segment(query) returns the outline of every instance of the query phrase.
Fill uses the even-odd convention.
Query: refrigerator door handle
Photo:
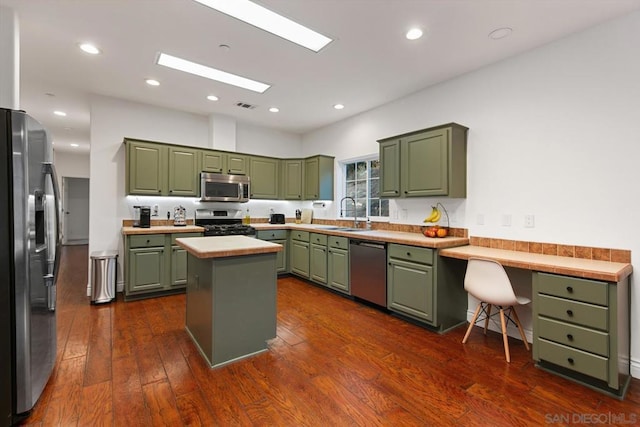
[[[56,172],[54,165],[50,162],[43,162],[43,173],[51,177],[54,198],[55,224],[56,229],[55,234],[55,245],[54,266],[52,274],[48,274],[44,276],[45,285],[48,289],[48,309],[51,311],[55,311],[56,307],[56,282],[59,271],[60,258],[61,240],[60,214],[59,209],[59,192]]]

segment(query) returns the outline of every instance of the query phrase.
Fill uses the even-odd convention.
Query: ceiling
[[[77,142],[79,151],[89,151],[89,94],[97,94],[204,115],[222,114],[234,117],[239,121],[302,134],[357,114],[428,87],[640,8],[640,0],[255,0],[260,4],[334,39],[327,47],[316,53],[189,0],[0,0],[0,4],[14,10],[19,20],[21,52],[21,70],[20,107],[38,119],[53,133],[56,150],[75,150],[68,144]],[[260,94],[175,71],[155,64],[156,57],[160,51],[271,84],[271,88]],[[95,56],[81,52],[77,44],[87,41],[95,43],[103,53]],[[420,40],[409,41],[403,35],[412,26],[421,27],[426,33]],[[488,37],[490,31],[508,26],[514,30],[509,37],[497,40]],[[144,83],[146,78],[154,78],[162,84],[156,88]],[[240,102],[256,105],[255,109],[244,109],[235,105]],[[66,111],[66,118],[53,115],[54,109]],[[219,96],[215,102],[205,99],[210,93]],[[344,110],[333,109],[335,103],[345,104]],[[279,107],[280,113],[268,112],[270,106]]]

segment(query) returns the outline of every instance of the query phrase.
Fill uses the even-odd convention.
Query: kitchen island
[[[267,340],[276,338],[276,253],[282,249],[281,245],[243,236],[219,236],[211,237],[177,238],[176,243],[188,252],[186,298],[186,328],[194,342],[211,367],[218,367],[267,350]]]

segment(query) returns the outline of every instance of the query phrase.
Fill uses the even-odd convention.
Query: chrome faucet
[[[345,209],[342,208],[343,204],[343,201],[347,200],[351,200],[353,205],[354,224],[353,227],[358,229],[359,223],[357,219],[357,212],[356,203],[353,197],[343,197],[340,202],[340,216],[343,217],[343,213],[344,211],[345,216],[348,211],[348,209],[346,209],[346,203],[345,205]]]

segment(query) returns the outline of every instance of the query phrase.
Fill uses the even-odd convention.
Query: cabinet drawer
[[[133,235],[129,236],[129,248],[142,248],[151,247],[164,246],[165,242],[165,234],[148,234],[146,235]]]
[[[538,320],[538,335],[542,338],[593,353],[595,353],[605,357],[609,357],[609,335],[606,333],[546,318],[540,317]]]
[[[202,237],[203,233],[199,233],[195,232],[197,233],[173,233],[171,236],[171,245],[173,246],[177,245],[176,240],[178,238],[179,238]]]
[[[538,343],[539,359],[547,361],[566,368],[604,381],[608,381],[608,359],[603,357],[542,339],[538,339]]]
[[[287,237],[287,230],[258,230],[257,233],[257,238],[263,240],[277,240],[286,239]]]
[[[410,246],[404,245],[392,244],[388,246],[388,253],[389,257],[418,263],[432,265],[433,263],[433,249]]]
[[[584,303],[555,297],[544,295],[537,295],[537,301],[538,311],[540,315],[550,317],[579,325],[596,328],[606,331],[608,330],[608,308]]]
[[[608,287],[607,283],[565,276],[542,273],[537,273],[538,277],[538,292],[579,301],[602,305],[608,305]]]
[[[333,248],[345,249],[346,251],[349,247],[349,239],[344,237],[332,236],[328,236],[328,245]]]
[[[327,243],[327,238],[328,236],[324,234],[315,233],[311,233],[310,238],[310,242],[313,244],[326,245]]]
[[[303,231],[294,230],[292,231],[291,232],[291,238],[294,240],[309,242],[309,232]]]

